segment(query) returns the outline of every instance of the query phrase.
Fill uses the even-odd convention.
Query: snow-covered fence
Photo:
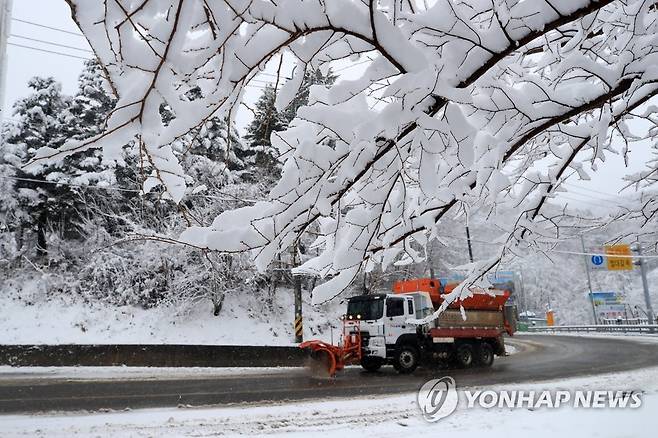
[[[580,325],[558,326],[534,327],[529,327],[528,330],[532,332],[612,332],[633,333],[654,334],[658,334],[658,325],[612,325],[606,324],[608,325]]]

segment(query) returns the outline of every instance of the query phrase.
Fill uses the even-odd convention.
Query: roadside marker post
[[[643,288],[644,297],[647,311],[647,316],[650,324],[655,324],[655,315],[652,306],[649,290],[647,278],[646,267],[646,262],[642,256],[642,247],[640,242],[633,244],[632,251],[636,253],[638,257],[638,263],[640,266]]]
[[[293,275],[294,291],[294,312],[295,318],[294,323],[295,343],[299,343],[303,342],[303,330],[302,307],[302,294],[301,275]],[[292,262],[293,266],[296,266],[298,260],[298,256],[297,252],[298,248],[298,244],[292,245]]]

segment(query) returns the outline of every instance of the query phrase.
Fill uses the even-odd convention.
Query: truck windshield
[[[384,300],[379,298],[368,298],[366,299],[353,299],[348,302],[347,312],[347,316],[351,316],[355,318],[360,315],[360,319],[367,320],[373,320],[381,318],[383,315]]]

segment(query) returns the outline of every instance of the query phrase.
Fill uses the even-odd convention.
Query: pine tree
[[[262,169],[268,174],[278,175],[279,171],[277,158],[278,152],[271,144],[271,136],[273,132],[285,130],[296,114],[300,107],[308,104],[309,93],[311,85],[332,85],[336,78],[330,70],[326,76],[318,70],[306,72],[296,98],[280,113],[275,107],[276,94],[273,84],[267,84],[255,105],[254,118],[248,126],[245,138],[248,143],[247,154],[251,156],[249,161],[254,167]]]
[[[28,218],[25,211],[20,206],[17,196],[16,179],[18,166],[21,162],[23,151],[22,145],[15,145],[8,143],[7,139],[16,135],[18,128],[12,123],[6,123],[1,126],[0,135],[0,259],[13,260],[20,256],[18,250],[22,245],[22,229],[20,224],[27,222]]]
[[[206,121],[195,131],[182,138],[174,144],[174,151],[178,153],[183,167],[195,183],[206,185],[220,186],[241,176],[242,172],[245,168],[245,160],[247,153],[241,141],[233,122],[229,128],[228,120],[218,117],[211,117]],[[165,125],[177,117],[166,104],[160,108],[160,114]],[[186,97],[191,100],[202,98],[201,90],[196,87],[186,92]]]
[[[252,155],[250,161],[253,166],[264,168],[271,168],[275,166],[276,162],[276,150],[272,147],[270,139],[272,132],[284,130],[288,126],[288,121],[275,109],[276,93],[273,85],[267,84],[261,95],[255,105],[254,118],[248,126],[245,138],[248,142],[250,155]]]
[[[295,116],[299,108],[308,104],[310,89],[311,85],[323,85],[330,86],[335,82],[336,77],[330,69],[325,77],[319,69],[318,69],[314,71],[307,71],[295,99],[289,104],[283,112],[283,118],[286,122],[286,126]]]
[[[61,86],[52,78],[32,78],[27,85],[33,90],[33,94],[17,102],[14,107],[14,113],[20,120],[16,128],[7,136],[2,144],[2,158],[6,173],[11,172],[16,179],[13,188],[16,201],[15,209],[23,212],[22,218],[25,222],[16,224],[17,227],[31,227],[36,233],[37,256],[47,255],[47,243],[46,234],[49,223],[59,218],[65,223],[72,211],[66,201],[71,198],[68,187],[55,184],[61,174],[55,165],[45,166],[26,172],[20,167],[33,157],[37,149],[44,147],[59,148],[64,141],[63,131],[60,122],[61,115],[68,105],[68,99],[61,95]]]
[[[116,100],[110,91],[110,87],[104,76],[104,70],[96,59],[85,61],[85,66],[78,80],[78,89],[76,94],[73,98],[67,112],[64,116],[62,121],[65,126],[67,138],[72,139],[85,139],[103,132],[107,118],[116,105]]]
[[[244,160],[246,156],[245,149],[234,126],[230,128],[226,120],[218,117],[213,117],[203,124],[198,131],[189,140],[189,145],[182,155],[183,165],[187,172],[196,182],[206,185],[210,184],[218,185],[238,179],[245,168]]]
[[[85,62],[85,66],[78,80],[78,89],[65,110],[61,113],[59,121],[62,128],[62,132],[67,140],[83,140],[102,133],[105,128],[106,121],[117,101],[109,91],[109,86],[104,78],[104,72],[99,62],[94,59]],[[63,159],[62,168],[66,170],[63,176],[69,183],[85,185],[96,184],[100,182],[112,184],[116,181],[115,174],[115,163],[104,163],[102,149],[92,149]]]
[[[31,160],[39,148],[46,147],[57,149],[68,140],[82,140],[101,133],[108,115],[115,105],[115,100],[107,90],[101,67],[97,61],[87,61],[79,79],[78,90],[73,98],[62,96],[60,85],[52,78],[33,78],[28,83],[34,94],[17,102],[14,107],[14,113],[21,120],[11,133],[4,136],[2,165],[6,166],[3,173],[12,173],[15,181],[13,189],[16,200],[13,212],[22,218],[15,226],[34,229],[37,237],[37,255],[43,257],[47,255],[47,230],[52,227],[60,230],[65,238],[81,238],[79,226],[82,217],[86,217],[86,205],[82,198],[87,186],[103,182],[111,184],[116,181],[115,163],[103,163],[102,151],[94,149],[72,155],[56,163],[39,165],[26,171],[21,167]]]

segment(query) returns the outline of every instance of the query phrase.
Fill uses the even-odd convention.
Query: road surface
[[[29,375],[0,380],[0,413],[18,412],[96,410],[180,406],[221,405],[237,403],[270,402],[316,398],[343,397],[410,392],[417,390],[425,381],[436,376],[452,375],[460,387],[529,382],[635,369],[658,365],[658,343],[642,344],[623,338],[595,338],[543,335],[523,335],[512,340],[520,351],[508,357],[498,358],[491,369],[447,370],[419,369],[411,376],[398,375],[391,367],[384,367],[381,372],[369,374],[356,367],[348,368],[334,379],[314,379],[303,369],[295,369],[266,374],[228,375],[213,377],[195,377],[146,379],[140,378],[94,380],[40,379]]]

